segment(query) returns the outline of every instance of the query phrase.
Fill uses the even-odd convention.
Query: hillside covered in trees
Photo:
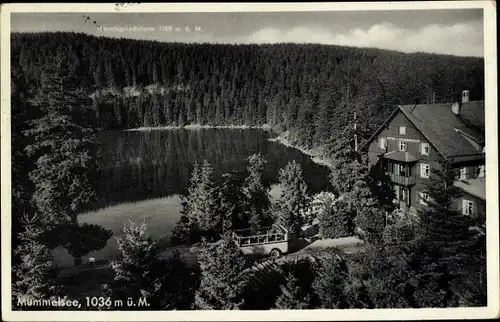
[[[202,124],[213,125],[269,125],[278,132],[288,131],[295,144],[308,148],[326,144],[325,154],[332,162],[329,170],[334,193],[324,192],[312,195],[299,165],[292,161],[279,171],[278,177],[282,191],[279,200],[271,200],[268,183],[263,178],[266,160],[257,154],[249,158],[246,177],[239,181],[228,172],[219,183],[213,179],[213,170],[208,161],[194,167],[187,194],[182,196],[182,216],[173,232],[172,243],[187,244],[201,240],[198,264],[191,267],[176,253],[165,259],[160,257],[160,245],[147,234],[147,226],[130,223],[124,229],[125,238],[116,238],[121,257],[110,264],[111,273],[101,291],[108,298],[148,298],[152,309],[388,308],[411,307],[483,306],[486,302],[485,239],[484,228],[472,233],[469,227],[478,224],[451,209],[454,173],[442,173],[430,182],[430,207],[420,215],[422,219],[408,234],[386,218],[393,206],[381,192],[386,187],[373,178],[359,151],[352,151],[354,133],[352,116],[356,111],[360,127],[368,136],[392,110],[395,104],[451,100],[463,89],[470,89],[472,100],[483,99],[483,59],[424,54],[405,54],[374,49],[313,45],[198,45],[102,38],[72,33],[12,34],[12,245],[13,306],[22,309],[16,299],[34,300],[67,294],[68,285],[56,282],[57,270],[52,266],[51,249],[63,246],[74,258],[75,266],[82,266],[82,256],[103,248],[113,232],[97,225],[79,224],[78,215],[96,199],[96,178],[99,170],[96,134],[98,130],[170,125]],[[300,262],[285,268],[279,285],[271,285],[272,289],[254,288],[248,279],[249,264],[226,232],[241,227],[257,230],[275,221],[287,227],[293,237],[297,237],[303,224],[320,219],[320,233],[327,238],[350,236],[360,230],[367,245],[365,253],[342,261],[326,259],[314,272],[305,274]],[[208,245],[202,238],[223,235],[220,244]]]
[[[319,45],[280,44],[274,45],[240,45],[168,43],[96,37],[78,33],[51,33],[12,34],[12,66],[19,67],[26,83],[35,91],[42,85],[42,68],[55,56],[60,54],[70,60],[70,72],[77,77],[74,86],[85,91],[89,97],[88,108],[82,110],[82,118],[89,126],[107,129],[120,129],[153,126],[197,124],[216,125],[269,125],[279,132],[288,130],[295,144],[308,148],[325,143],[328,138],[339,133],[356,111],[360,117],[359,122],[367,137],[392,110],[395,104],[404,104],[432,102],[450,102],[463,89],[471,90],[471,100],[482,100],[484,91],[484,63],[482,58],[459,57],[421,53],[411,54],[368,48],[359,48]]]

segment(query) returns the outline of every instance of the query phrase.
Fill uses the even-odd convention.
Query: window
[[[428,164],[421,164],[420,173],[420,177],[423,178],[429,178],[430,174],[430,165]]]
[[[410,193],[409,189],[400,187],[402,188],[399,189],[399,201],[402,202],[408,206],[410,205]]]
[[[410,176],[410,174],[409,167],[405,165],[399,164],[395,164],[394,173],[395,174],[400,176],[404,176],[406,177]]]
[[[399,126],[399,134],[402,135],[406,135],[406,127],[404,126]]]
[[[399,187],[398,185],[394,185],[393,187],[393,191],[395,199],[399,200]]]
[[[467,178],[467,169],[466,167],[462,167],[460,170],[460,180],[466,180]]]
[[[474,215],[476,210],[476,206],[474,202],[469,200],[463,199],[462,210],[463,215],[470,216]]]
[[[430,147],[428,143],[422,143],[421,146],[421,154],[424,155],[429,155]]]
[[[485,167],[486,166],[482,165],[478,167],[477,170],[477,177],[484,177],[485,175]]]
[[[425,192],[420,192],[420,204],[425,205],[427,205],[429,200],[430,199],[428,194]]]
[[[406,151],[406,142],[404,141],[399,141],[399,150],[402,151]]]
[[[386,149],[387,145],[387,141],[386,138],[380,138],[379,142],[381,150],[382,149]]]
[[[402,190],[401,188],[401,201],[406,201],[407,197],[407,191],[404,187]]]

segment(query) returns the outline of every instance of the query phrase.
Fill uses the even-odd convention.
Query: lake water
[[[103,132],[99,134],[101,171],[97,187],[97,197],[98,201],[93,210],[79,216],[79,222],[98,224],[113,231],[115,237],[119,237],[124,224],[129,220],[140,222],[145,221],[148,225],[148,232],[154,237],[167,241],[171,231],[180,216],[180,195],[186,192],[194,162],[202,163],[206,159],[213,166],[216,180],[229,171],[244,177],[248,163],[248,157],[259,152],[268,160],[263,180],[272,188],[271,193],[275,197],[280,194],[277,185],[279,169],[285,167],[288,162],[295,160],[301,165],[306,182],[313,193],[330,189],[328,169],[313,162],[310,157],[297,150],[269,140],[274,135],[267,131],[252,129],[177,129],[173,130],[127,131]],[[105,249],[87,255],[100,259],[110,259],[117,254],[115,238],[111,238]],[[60,265],[71,265],[72,259],[60,248],[56,253],[56,263]]]

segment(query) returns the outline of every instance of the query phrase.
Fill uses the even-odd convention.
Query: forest
[[[85,91],[90,99],[89,106],[81,116],[92,127],[104,129],[121,129],[156,126],[197,124],[212,125],[269,125],[278,132],[289,131],[296,144],[309,148],[323,144],[333,135],[337,135],[357,111],[362,138],[366,138],[392,111],[396,104],[452,102],[462,90],[469,89],[472,100],[483,100],[484,90],[484,62],[482,58],[461,57],[421,53],[407,54],[379,49],[316,45],[279,44],[275,45],[240,45],[167,43],[99,37],[67,32],[54,33],[12,34],[12,63],[22,69],[26,82],[34,91],[41,86],[43,66],[55,56],[62,55],[70,60],[70,72],[77,76],[74,86]]]
[[[324,146],[324,154],[330,161],[330,181],[334,190],[313,195],[298,164],[292,161],[276,173],[282,188],[280,200],[270,202],[268,185],[262,180],[265,159],[255,154],[249,159],[245,179],[237,180],[228,173],[217,183],[213,178],[213,170],[208,162],[196,164],[190,176],[189,189],[182,196],[182,217],[173,231],[172,244],[198,244],[198,265],[189,265],[176,253],[161,259],[159,244],[147,235],[147,225],[131,223],[123,228],[125,237],[116,239],[121,258],[110,263],[111,275],[102,286],[102,296],[113,298],[147,297],[153,310],[187,309],[366,308],[480,306],[486,303],[485,235],[479,223],[452,210],[452,199],[458,192],[452,183],[455,173],[447,172],[436,173],[427,188],[432,201],[409,231],[396,220],[388,220],[393,207],[384,177],[368,168],[362,153],[353,149],[353,136],[364,138],[393,111],[395,104],[452,101],[462,89],[470,89],[472,100],[484,99],[483,59],[425,54],[407,54],[376,49],[315,45],[223,45],[166,43],[97,37],[74,33],[12,34],[12,91],[12,249],[13,307],[22,310],[16,298],[53,298],[67,291],[51,261],[51,249],[62,245],[75,258],[75,266],[81,266],[81,257],[104,246],[113,233],[98,225],[79,224],[77,216],[96,200],[96,177],[99,167],[95,134],[101,130],[189,124],[269,126],[278,133],[288,131],[296,146],[308,148]],[[318,217],[322,236],[330,238],[358,235],[367,243],[364,254],[341,257],[333,255],[319,263],[299,262],[284,267],[275,283],[266,287],[254,287],[255,277],[248,273],[250,264],[230,238],[229,232],[236,228],[258,229],[276,221],[287,227],[294,238],[299,237],[301,225]],[[358,127],[353,129],[353,113],[358,115]],[[218,244],[207,244],[207,238],[220,239]],[[103,305],[102,309],[122,309]]]

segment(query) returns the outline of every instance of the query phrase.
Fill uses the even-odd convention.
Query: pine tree
[[[429,197],[428,205],[420,210],[419,238],[423,240],[430,241],[450,256],[454,256],[458,254],[468,246],[467,242],[476,234],[468,229],[473,222],[469,217],[464,216],[454,208],[454,202],[461,197],[462,192],[459,188],[453,185],[456,175],[457,170],[452,167],[450,161],[442,160],[439,168],[431,170],[431,175],[426,190]]]
[[[106,78],[108,86],[113,88],[117,86],[114,68],[112,63],[109,61],[106,67]]]
[[[153,84],[158,84],[159,82],[158,67],[156,62],[153,62],[152,76],[152,80]]]
[[[189,266],[184,259],[182,259],[178,251],[174,251],[169,257],[164,260],[160,261],[161,265],[156,265],[159,274],[164,276],[159,292],[155,297],[159,307],[163,310],[185,310],[192,309],[194,304],[195,292],[199,288],[200,278],[199,268],[196,266]]]
[[[215,109],[215,115],[214,124],[217,125],[223,125],[225,119],[224,112],[224,106],[222,101],[220,97],[215,101],[216,108]]]
[[[181,196],[182,208],[182,213],[180,221],[174,229],[173,236],[174,243],[185,242],[189,243],[198,241],[202,234],[206,234],[213,235],[214,232],[220,232],[222,228],[222,223],[226,214],[220,213],[217,208],[218,204],[218,192],[213,177],[213,170],[206,159],[201,167],[195,163],[191,176],[190,184],[187,196]]]
[[[217,205],[216,207],[223,217],[222,224],[222,231],[224,232],[231,229],[246,228],[248,224],[246,218],[244,218],[244,206],[242,203],[245,197],[242,190],[242,180],[230,173],[227,173],[222,175],[221,183],[217,190]]]
[[[244,294],[248,279],[244,272],[246,265],[244,256],[232,239],[230,234],[226,233],[219,244],[210,246],[205,242],[200,249],[198,256],[198,260],[201,270],[201,279],[200,286],[195,295],[195,308],[205,310],[228,310],[241,309],[244,304]]]
[[[296,97],[292,97],[289,102],[285,105],[284,109],[283,120],[283,125],[285,130],[291,130],[291,129],[296,123],[297,116],[298,112],[298,108],[297,103],[298,98]]]
[[[52,266],[51,253],[49,248],[41,242],[43,232],[36,214],[32,216],[25,215],[22,222],[24,230],[19,233],[19,243],[14,252],[14,256],[18,258],[18,264],[12,266],[13,272],[12,294],[13,306],[18,309],[22,309],[22,306],[18,306],[18,301],[29,300],[51,299],[57,295],[57,289],[55,281],[56,273]]]
[[[344,194],[342,196],[336,199],[326,207],[323,208],[318,217],[321,235],[325,238],[338,238],[352,236],[354,231],[354,220],[356,216],[356,209],[353,207],[344,200]]]
[[[156,94],[154,95],[153,96],[153,100],[151,106],[151,125],[154,126],[159,126],[160,124],[160,112],[161,106],[160,108],[159,98],[157,94]]]
[[[222,219],[216,208],[216,186],[213,177],[213,169],[206,159],[200,169],[200,180],[197,186],[190,191],[190,196],[193,196],[191,205],[189,209],[191,210],[191,216],[199,225],[201,230],[208,231],[221,227],[221,221]]]
[[[98,61],[96,68],[93,73],[95,85],[98,89],[101,89],[105,84],[105,80],[104,71],[105,73],[104,63],[102,58],[99,58]]]
[[[353,125],[348,125],[337,139],[332,137],[326,148],[326,154],[331,161],[331,182],[334,189],[342,198],[345,204],[347,211],[355,211],[356,215],[355,222],[357,229],[361,231],[367,241],[374,242],[378,242],[380,238],[385,225],[385,217],[388,207],[381,206],[376,194],[373,192],[378,188],[375,183],[370,186],[374,179],[370,179],[370,174],[363,155],[358,151],[356,151],[354,139],[358,132],[355,130]]]
[[[180,257],[178,253],[174,253],[167,259],[160,259],[160,248],[159,240],[153,240],[147,234],[147,225],[143,223],[138,225],[131,221],[123,228],[124,236],[116,239],[121,255],[120,259],[111,262],[111,266],[114,272],[114,280],[103,286],[104,296],[116,299],[121,299],[124,303],[129,297],[138,301],[141,297],[147,301],[149,309],[166,310],[191,308],[194,298],[194,291],[198,285],[197,271],[185,263]],[[128,309],[137,310],[144,310],[144,307],[136,306]]]
[[[163,105],[162,103],[163,108],[164,124],[167,125],[172,125],[173,121],[173,116],[172,112],[173,106],[173,102],[170,94],[168,93],[164,96]]]
[[[362,161],[362,157],[360,153],[354,149],[354,137],[356,133],[352,126],[352,125],[345,128],[340,136],[336,137],[332,137],[325,148],[325,154],[331,161],[331,182],[334,188],[335,192],[339,195],[347,192],[351,192],[357,182],[366,180],[368,172],[368,168]]]
[[[104,285],[104,294],[113,298],[126,300],[127,296],[136,299],[148,295],[154,294],[160,287],[161,282],[157,276],[151,276],[151,269],[159,253],[158,241],[154,241],[146,235],[147,231],[147,227],[145,223],[138,225],[133,222],[129,222],[123,229],[124,237],[116,238],[118,248],[121,254],[121,259],[110,262],[115,275],[114,280],[108,285]]]
[[[275,305],[276,309],[312,309],[312,303],[311,295],[304,291],[301,286],[297,278],[290,272],[286,277],[286,281],[285,285],[280,285],[281,293],[276,300]]]
[[[302,105],[299,109],[298,113],[296,125],[295,127],[296,131],[296,136],[300,145],[306,148],[311,148],[312,146],[315,132],[314,125],[314,119],[313,104],[312,100],[305,98]]]
[[[346,263],[338,256],[334,255],[333,257],[324,259],[317,271],[317,275],[312,285],[314,290],[321,302],[321,308],[330,309],[334,309],[347,308],[347,300],[344,289],[344,285],[349,277]]]
[[[68,77],[68,66],[67,61],[60,57],[56,57],[55,62],[44,69],[44,76],[40,94],[41,99],[37,101],[39,109],[45,114],[31,122],[31,128],[26,131],[33,143],[26,147],[27,154],[36,159],[36,168],[30,172],[30,177],[35,186],[34,202],[43,216],[40,220],[48,229],[54,226],[68,221],[75,222],[77,213],[94,199],[94,191],[92,177],[96,170],[95,157],[95,143],[92,130],[76,122],[72,117],[73,113],[82,108],[86,101],[84,93],[76,87],[76,79]]]
[[[406,261],[406,255],[403,248],[394,245],[384,246],[373,246],[368,244],[364,254],[357,257],[350,265],[349,275],[351,280],[348,284],[355,285],[355,290],[366,291],[366,297],[357,298],[366,306],[373,308],[403,308],[414,307],[413,298],[414,288],[410,282],[410,274]],[[351,305],[356,305],[351,298]]]
[[[329,85],[328,88],[320,97],[318,113],[315,116],[314,123],[315,121],[315,142],[327,142],[331,135],[333,127],[334,129],[332,120],[336,117],[333,112],[336,104],[336,93]]]
[[[289,238],[291,239],[298,238],[300,235],[301,227],[304,222],[302,214],[308,207],[310,198],[307,185],[304,180],[302,175],[302,171],[299,164],[294,160],[289,162],[286,167],[280,170],[279,177],[279,182],[282,189],[280,199],[275,203],[273,208],[277,213],[278,217],[278,221],[282,223],[289,231]]]
[[[249,174],[245,180],[243,188],[243,192],[245,196],[247,205],[247,212],[252,229],[257,230],[262,227],[270,225],[270,224],[267,212],[270,206],[269,193],[269,187],[266,187],[263,182],[263,174],[266,162],[267,162],[261,154],[255,154],[249,157],[249,165],[246,170]]]
[[[395,205],[393,202],[394,198],[394,194],[391,183],[389,175],[385,174],[385,169],[378,163],[369,169],[369,173],[367,183],[371,190],[373,197],[377,200],[379,204],[386,212],[390,213],[395,210]]]
[[[25,74],[20,68],[12,68],[11,109],[11,134],[12,160],[11,164],[12,170],[12,224],[13,236],[16,236],[21,227],[20,220],[25,213],[30,213],[34,211],[31,201],[31,197],[33,193],[33,185],[28,175],[34,166],[27,154],[25,150],[26,143],[25,132],[28,128],[29,121],[35,116],[29,113],[35,110],[28,101],[29,93],[29,86],[25,81]]]
[[[474,219],[463,215],[456,209],[454,204],[462,195],[461,190],[453,185],[458,170],[452,166],[452,160],[441,159],[438,169],[432,169],[430,178],[426,190],[429,196],[428,205],[419,211],[419,222],[417,230],[417,237],[414,243],[416,248],[432,247],[434,251],[431,262],[437,265],[445,265],[447,269],[455,279],[454,284],[454,291],[458,301],[468,301],[463,298],[471,299],[467,294],[470,290],[463,287],[473,280],[480,284],[481,269],[485,264],[485,259],[480,257],[484,252],[484,235],[471,228],[476,224]],[[477,289],[476,299],[481,298],[485,300],[486,288],[484,283],[484,289]]]

